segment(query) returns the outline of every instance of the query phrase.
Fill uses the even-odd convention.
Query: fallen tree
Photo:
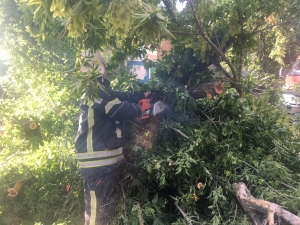
[[[289,212],[289,211],[285,210],[280,206],[276,204],[265,200],[259,199],[254,198],[249,191],[244,183],[233,183],[232,187],[238,200],[247,214],[248,214],[251,220],[253,225],[272,225],[276,224],[285,225],[300,225],[300,218]]]

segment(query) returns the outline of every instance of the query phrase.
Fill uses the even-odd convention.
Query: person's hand
[[[104,71],[104,72],[102,76],[103,78],[107,78],[107,77],[109,73],[107,70],[105,62],[103,63]]]
[[[151,94],[151,92],[145,92],[144,95],[145,98],[148,98]]]
[[[102,76],[103,78],[107,78],[107,76],[109,72],[106,70],[105,71]]]

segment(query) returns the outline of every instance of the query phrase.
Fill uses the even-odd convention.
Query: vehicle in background
[[[289,110],[290,115],[292,124],[295,124],[298,120],[298,118],[300,114],[300,93],[296,93],[295,88],[300,85],[300,55],[296,60],[291,67],[291,69],[287,71],[283,68],[282,67],[279,71],[279,76],[280,78],[285,80],[284,90],[283,94],[283,98]]]
[[[299,56],[294,63],[289,71],[286,72],[282,67],[279,72],[279,77],[281,78],[285,78],[285,85],[287,89],[288,90],[292,91],[294,87],[295,87],[297,83],[300,83],[300,56]]]

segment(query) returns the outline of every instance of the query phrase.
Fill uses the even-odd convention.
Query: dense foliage
[[[283,105],[278,100],[279,94],[272,88],[259,98],[247,93],[241,99],[235,89],[227,87],[224,93],[212,99],[195,99],[175,85],[170,88],[164,83],[157,83],[160,88],[149,86],[157,90],[163,90],[156,95],[166,96],[165,102],[171,106],[171,110],[162,117],[133,124],[129,124],[131,128],[128,132],[131,141],[127,145],[127,158],[134,166],[136,173],[131,173],[132,179],[128,195],[125,199],[126,207],[121,203],[120,208],[129,210],[121,213],[123,221],[131,221],[127,224],[139,224],[137,204],[141,209],[142,217],[146,224],[188,224],[178,207],[192,220],[204,224],[251,224],[237,203],[230,185],[235,182],[245,182],[256,197],[281,204],[297,215],[299,207],[299,192],[297,188],[299,181],[299,137],[289,124],[289,118]],[[156,75],[167,77],[172,80],[174,74],[166,72],[169,61],[162,61],[156,67],[165,67],[164,73],[156,68]]]
[[[1,102],[1,163],[1,207],[1,224],[33,224],[33,221],[50,221],[54,222],[61,218],[65,221],[69,216],[70,211],[82,211],[82,205],[77,201],[82,192],[73,151],[73,136],[77,128],[75,124],[78,116],[77,101],[71,94],[71,87],[72,81],[62,73],[75,58],[66,59],[65,66],[59,63],[51,62],[53,52],[25,51],[23,55],[11,59],[12,64],[5,77],[1,77],[1,91],[2,95]],[[17,182],[21,182],[23,186],[19,195],[15,198],[7,196],[7,190],[13,187]],[[48,63],[46,64],[30,56],[31,52],[36,56],[42,56]],[[76,221],[72,214],[70,221]],[[39,49],[43,50],[42,46],[35,46]],[[59,60],[65,60],[61,55]],[[37,64],[42,63],[43,67]],[[65,52],[61,48],[61,53]],[[27,61],[28,57],[32,61]],[[72,186],[72,192],[69,191]]]
[[[280,65],[288,64],[295,59],[299,48],[299,0],[274,0],[270,2],[248,0],[188,1],[182,11],[177,11],[175,1],[71,0],[0,0],[1,20],[1,46],[10,52],[9,69],[0,80],[1,107],[0,140],[0,223],[5,225],[24,224],[83,224],[83,211],[82,186],[73,149],[73,141],[77,130],[79,97],[86,90],[91,97],[97,85],[95,79],[99,74],[97,67],[91,67],[81,53],[85,50],[112,49],[110,59],[107,63],[107,70],[112,71],[128,57],[144,56],[146,49],[154,49],[164,37],[172,40],[173,50],[156,64],[146,60],[145,63],[155,69],[152,79],[142,86],[126,68],[111,77],[114,89],[126,91],[143,91],[152,90],[157,98],[163,101],[171,107],[165,114],[145,121],[131,121],[126,123],[126,142],[125,151],[128,169],[124,176],[116,220],[116,224],[188,224],[188,219],[203,224],[250,224],[249,220],[237,203],[231,188],[232,182],[245,182],[255,197],[265,199],[279,204],[295,214],[299,212],[299,138],[297,126],[291,128],[285,107],[280,100],[280,82],[275,78]],[[188,88],[201,82],[206,82],[216,78],[224,80],[225,89],[222,94],[210,99],[194,99],[188,93]],[[16,197],[7,196],[7,189],[22,185]],[[215,76],[205,68],[212,63],[216,66]],[[266,90],[264,94],[252,95],[255,87]],[[79,71],[83,65],[91,68],[87,72]],[[249,76],[242,76],[246,71]]]

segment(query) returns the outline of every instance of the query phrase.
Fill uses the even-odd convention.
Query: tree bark
[[[257,199],[253,197],[248,189],[244,183],[234,183],[232,186],[236,196],[238,200],[242,206],[244,210],[249,216],[251,220],[253,225],[273,225],[277,224],[284,225],[300,225],[300,218],[289,212],[285,210],[280,206],[274,203],[269,202],[261,199]]]
[[[223,92],[224,88],[224,86],[222,82],[220,81],[212,81],[214,82],[206,83],[201,83],[194,86],[188,88],[188,91],[190,95],[196,99],[203,98],[208,97],[206,98],[211,98],[215,95],[221,94]]]

